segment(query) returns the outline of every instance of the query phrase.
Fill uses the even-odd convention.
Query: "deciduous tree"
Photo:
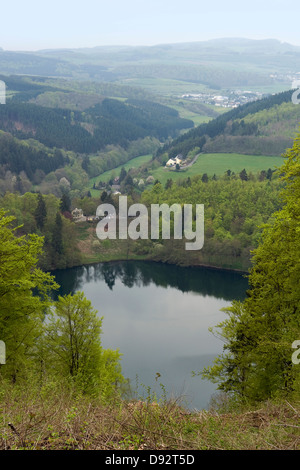
[[[36,268],[39,256],[42,251],[43,239],[35,234],[21,237],[16,236],[17,227],[13,228],[14,217],[10,216],[0,209],[0,339],[6,343],[7,363],[2,369],[2,373],[16,381],[20,375],[24,375],[32,358],[32,347],[40,331],[44,314],[51,301],[49,295],[52,289],[57,286],[52,276]]]

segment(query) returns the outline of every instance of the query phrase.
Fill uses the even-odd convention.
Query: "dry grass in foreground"
[[[0,450],[7,450],[181,450],[300,450],[300,404],[290,403],[286,401],[280,404],[268,403],[255,410],[237,413],[233,412],[221,413],[214,411],[189,412],[181,407],[175,402],[156,404],[138,401],[128,403],[124,401],[105,406],[82,397],[76,399],[64,392],[33,394],[24,391],[12,394],[2,391],[0,399]]]

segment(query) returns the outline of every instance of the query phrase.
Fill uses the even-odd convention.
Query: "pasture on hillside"
[[[282,165],[283,161],[283,157],[279,156],[270,156],[252,155],[217,153],[219,154],[200,154],[194,164],[190,167],[179,171],[167,169],[163,166],[154,170],[151,174],[164,185],[169,178],[176,180],[206,173],[210,177],[216,174],[216,176],[222,176],[227,170],[231,170],[231,172],[238,173],[245,168],[248,173],[252,172],[254,174],[262,170],[275,169]]]

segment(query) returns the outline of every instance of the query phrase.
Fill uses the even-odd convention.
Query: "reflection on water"
[[[209,295],[226,300],[240,299],[244,298],[247,285],[244,275],[237,272],[212,269],[200,267],[181,267],[159,263],[130,261],[122,262],[101,263],[94,265],[78,267],[66,270],[55,271],[55,275],[57,280],[61,287],[58,294],[63,295],[66,293],[75,292],[87,283],[92,282],[104,281],[110,290],[113,290],[116,280],[120,280],[127,288],[147,286],[151,284],[164,288],[173,287],[182,292],[194,292],[204,295]]]
[[[122,366],[123,374],[130,379],[134,387],[137,378],[143,389],[148,387],[159,395],[161,388],[155,378],[157,373],[161,374],[160,381],[169,394],[177,397],[184,395],[191,408],[205,408],[208,404],[211,394],[215,391],[215,386],[199,377],[192,377],[191,372],[200,370],[211,363],[216,355],[222,351],[222,343],[209,332],[208,328],[217,324],[225,318],[225,313],[219,310],[230,304],[233,299],[243,300],[248,284],[244,276],[239,273],[201,268],[184,268],[168,265],[144,262],[112,262],[54,272],[61,287],[58,294],[62,295],[82,290],[103,318],[103,328],[102,343],[104,348],[119,349],[122,354]]]

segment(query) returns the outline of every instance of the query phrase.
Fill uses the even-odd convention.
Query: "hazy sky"
[[[300,35],[299,22],[300,4],[299,0],[252,0],[247,2],[239,0],[99,0],[13,0],[0,2],[1,25],[0,30],[0,47],[6,50],[35,50],[47,48],[93,47],[99,45],[154,45],[164,43],[171,43],[197,41],[223,37],[243,37],[255,39],[274,38],[300,46]]]

